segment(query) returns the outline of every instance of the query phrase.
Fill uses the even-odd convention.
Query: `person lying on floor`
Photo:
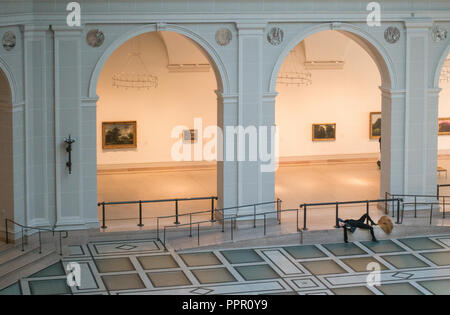
[[[373,226],[379,226],[387,234],[391,234],[392,230],[393,230],[393,226],[392,222],[389,217],[385,216],[381,217],[377,224],[365,213],[359,220],[353,220],[351,219],[347,220],[343,220],[338,217],[339,226],[344,228],[344,241],[348,244],[348,231],[354,233],[357,228],[369,230],[372,237],[372,241],[377,242],[374,231]],[[371,225],[365,223],[366,219]]]

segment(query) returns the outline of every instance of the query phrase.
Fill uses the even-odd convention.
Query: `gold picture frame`
[[[312,141],[335,141],[336,139],[336,123],[324,123],[322,124],[313,124],[312,127]]]
[[[369,138],[372,139],[379,139],[381,136],[381,121],[382,117],[381,112],[370,112],[369,119]]]
[[[450,117],[446,117],[444,118],[438,118],[438,135],[450,135]]]
[[[113,122],[102,122],[102,149],[116,149],[137,148],[137,121],[115,121]]]

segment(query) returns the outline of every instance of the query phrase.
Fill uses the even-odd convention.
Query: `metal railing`
[[[34,230],[38,232],[39,254],[43,253],[42,252],[42,239],[41,232],[50,232],[54,235],[59,232],[59,253],[62,257],[63,253],[62,246],[62,239],[68,238],[68,231],[64,230],[59,230],[42,228],[26,226],[9,219],[5,219],[6,240],[6,244],[9,244],[9,236],[8,223],[10,223],[21,228],[21,250],[24,251],[25,249],[25,235],[25,230]]]
[[[392,198],[400,197],[405,199],[410,198],[414,200],[410,202],[402,202],[402,222],[404,215],[404,211],[405,206],[414,206],[414,218],[418,218],[417,217],[418,206],[424,205],[426,206],[430,206],[430,216],[433,212],[433,206],[437,205],[439,209],[442,204],[443,214],[443,220],[446,216],[446,205],[450,205],[446,200],[450,200],[450,196],[445,196],[426,194],[393,194],[386,192],[384,196],[389,196]],[[426,198],[433,199],[437,198],[437,202],[433,201],[418,201],[418,198]],[[440,201],[442,198],[442,202]],[[430,219],[431,221],[431,216]]]
[[[263,217],[263,233],[265,237],[267,234],[267,216],[272,215],[276,215],[278,224],[281,224],[281,214],[287,212],[296,212],[297,222],[296,226],[296,230],[300,236],[300,244],[303,244],[303,231],[299,227],[299,209],[286,209],[282,210],[277,207],[277,210],[259,213],[256,214],[257,217]],[[184,226],[189,228],[189,237],[193,237],[193,227],[196,226],[197,230],[197,245],[200,246],[200,227],[202,224],[211,223],[211,221],[205,220],[203,221],[191,222],[183,224],[175,225],[164,226],[163,231],[163,239],[161,240],[158,232],[158,240],[162,243],[165,250],[167,250],[166,243],[167,245],[167,235],[169,229],[177,228],[178,229]],[[227,217],[223,216],[220,218],[216,219],[216,221],[221,221],[222,228],[221,232],[225,233],[225,223],[228,219],[230,222],[230,236],[231,240],[234,240],[234,231],[237,225],[236,221],[241,218],[251,217],[255,218],[255,214],[246,214],[242,215],[236,215]],[[276,202],[272,202],[278,204],[278,200]],[[256,228],[255,224],[252,228]]]
[[[326,206],[336,206],[335,216],[336,215],[335,219],[336,219],[335,223],[336,223],[335,227],[338,228],[339,224],[338,217],[339,219],[339,206],[341,205],[366,204],[366,215],[370,215],[370,203],[391,202],[397,202],[397,210],[398,216],[397,221],[398,225],[400,221],[400,203],[404,200],[400,198],[393,198],[391,199],[387,199],[365,200],[353,201],[337,202],[315,203],[308,203],[300,204],[300,209],[304,208],[303,209],[304,216],[303,219],[304,219],[303,230],[307,231],[307,210],[309,207]]]
[[[215,200],[219,200],[217,196],[213,196],[209,197],[182,198],[167,199],[151,200],[124,201],[114,202],[101,202],[97,203],[98,207],[102,206],[102,224],[101,229],[107,229],[106,222],[106,205],[115,205],[138,204],[138,222],[137,226],[142,227],[144,226],[143,222],[142,209],[142,204],[155,203],[160,203],[175,202],[175,215],[173,216],[175,220],[174,224],[179,224],[179,217],[182,216],[179,212],[179,203],[181,202],[203,200],[211,200],[211,209],[207,211],[211,213],[211,220],[215,219],[214,218],[214,214]]]
[[[192,222],[193,215],[197,215],[207,213],[212,211],[210,220],[200,221],[203,222],[209,222],[209,223],[217,221],[221,221],[221,218],[216,218],[216,214],[218,213],[222,214],[222,219],[226,214],[225,212],[233,210],[238,210],[244,208],[249,208],[249,207],[253,208],[253,214],[250,216],[253,216],[253,226],[256,227],[256,223],[257,211],[258,206],[262,206],[272,204],[276,204],[277,210],[281,209],[281,205],[282,201],[279,198],[275,201],[265,202],[245,205],[216,209],[192,212],[183,214],[179,214],[178,217],[189,217],[189,223],[186,224],[174,223],[178,226],[182,226],[190,224],[197,224],[194,222]],[[174,218],[176,215],[171,215],[167,216],[161,216],[157,217],[157,238],[159,239],[160,224],[160,220],[165,219]]]
[[[437,187],[437,197],[441,196],[440,195],[440,188],[443,187],[450,187],[450,184],[438,184]]]

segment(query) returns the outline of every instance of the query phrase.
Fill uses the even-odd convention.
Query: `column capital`
[[[431,29],[433,25],[433,20],[431,19],[409,19],[405,21],[405,27],[408,29]]]
[[[395,89],[393,89],[380,86],[379,89],[381,90],[382,94],[383,97],[400,98],[405,97],[406,95],[406,90],[402,89],[393,90]]]
[[[267,23],[263,22],[237,22],[236,25],[239,35],[260,35],[264,34],[264,32],[267,26]]]

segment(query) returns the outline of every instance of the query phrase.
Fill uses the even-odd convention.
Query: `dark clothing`
[[[345,223],[344,230],[344,240],[347,244],[348,240],[348,236],[347,234],[349,229],[352,233],[358,228],[371,230],[370,231],[372,237],[372,241],[377,241],[374,232],[372,225],[376,225],[374,221],[366,214],[365,214],[358,220],[348,220],[342,221]],[[369,225],[363,222],[367,221],[366,220],[372,224],[370,225]]]

